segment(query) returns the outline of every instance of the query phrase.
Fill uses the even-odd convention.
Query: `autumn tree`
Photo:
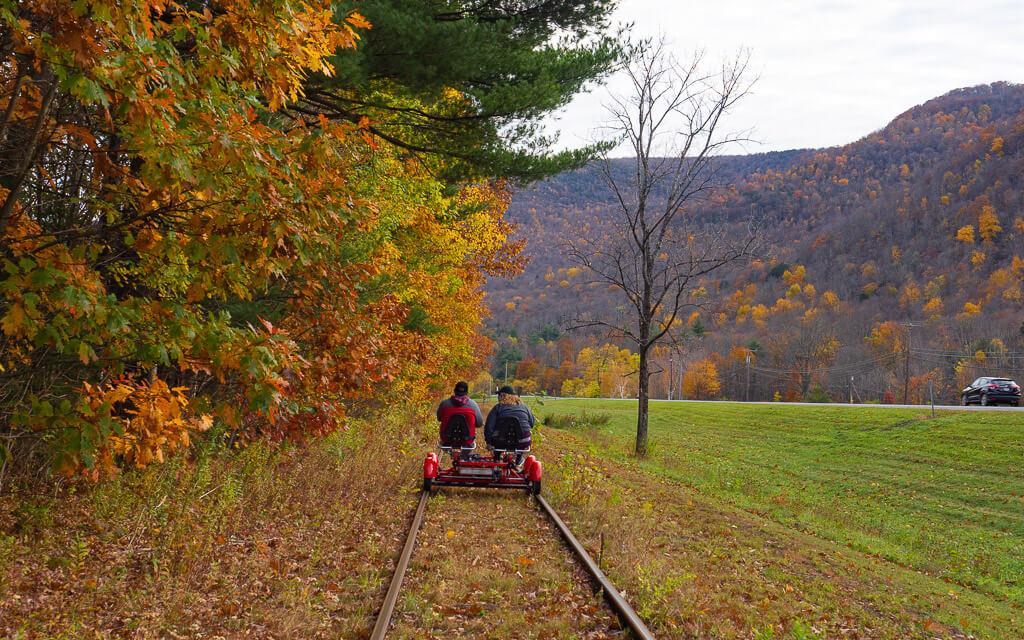
[[[56,469],[94,476],[159,460],[217,421],[235,437],[315,435],[338,428],[350,400],[423,392],[424,387],[479,362],[486,349],[478,337],[484,276],[514,273],[522,243],[512,242],[503,216],[509,200],[508,185],[497,178],[447,184],[400,147],[377,140],[364,124],[302,110],[304,85],[312,76],[329,77],[370,26],[363,17],[325,2],[216,2],[195,6],[140,0],[83,3],[1,2],[0,129],[0,264],[0,353],[1,458],[16,456],[6,444],[46,443]]]
[[[801,399],[807,395],[812,381],[816,375],[833,363],[839,351],[840,343],[836,335],[833,319],[826,317],[826,312],[814,307],[805,313],[796,321],[791,323],[787,329],[775,335],[767,347],[774,365],[779,368],[790,368],[795,391]]]
[[[979,216],[979,234],[984,241],[990,242],[994,241],[1002,229],[995,211],[995,207],[988,205],[983,206],[982,212]]]
[[[110,468],[121,443],[137,451],[123,458],[133,465],[163,456],[163,443],[187,443],[187,432],[204,430],[214,414],[237,425],[239,399],[272,421],[290,384],[282,375],[299,354],[298,345],[267,318],[232,316],[230,309],[258,292],[274,289],[286,296],[280,277],[299,262],[315,261],[330,244],[330,235],[355,217],[333,169],[323,159],[354,136],[351,127],[335,128],[314,141],[303,124],[272,116],[299,93],[303,77],[314,70],[328,72],[327,54],[355,44],[357,15],[336,25],[322,5],[239,4],[234,11],[200,12],[143,1],[78,4],[33,2],[0,4],[3,26],[4,148],[6,175],[1,189],[0,243],[4,264],[2,313],[4,382],[0,395],[10,433],[41,438],[57,451],[53,464],[61,470]],[[218,393],[199,399],[193,392],[209,381]],[[156,425],[143,417],[152,410]]]
[[[516,378],[536,378],[541,372],[540,364],[536,358],[526,358],[519,362],[516,367],[515,374]]]
[[[864,339],[871,351],[895,380],[901,369],[904,380],[903,399],[904,404],[908,401],[908,391],[910,375],[909,367],[910,363],[910,328],[917,323],[888,321],[876,323],[873,327],[871,334]]]
[[[629,95],[615,99],[611,112],[616,130],[633,155],[628,176],[616,171],[608,157],[600,164],[602,177],[617,203],[612,232],[601,238],[577,236],[568,243],[570,256],[596,279],[620,290],[628,301],[628,315],[619,322],[609,318],[579,317],[574,326],[601,326],[635,345],[638,358],[638,405],[636,454],[646,455],[651,350],[658,343],[676,338],[673,329],[686,309],[700,306],[701,299],[695,295],[699,279],[751,254],[756,236],[743,224],[729,230],[691,215],[688,208],[707,194],[714,182],[713,156],[741,136],[721,132],[720,121],[749,88],[743,79],[746,61],[742,58],[707,72],[700,55],[685,65],[673,58],[662,41],[635,46],[625,72],[631,84]]]
[[[635,394],[636,387],[635,374],[637,365],[636,356],[627,349],[621,349],[611,344],[605,344],[595,349],[583,348],[577,358],[576,367],[581,374],[582,380],[588,385],[596,382],[601,396],[622,398]]]
[[[721,386],[717,368],[712,358],[703,358],[689,364],[682,378],[681,392],[684,398],[703,400],[710,400],[716,398],[720,392]]]
[[[895,374],[897,368],[901,365],[907,350],[907,330],[905,326],[893,321],[877,322],[873,327],[870,335],[865,338],[865,342],[868,346],[871,353],[883,363],[885,367]]]

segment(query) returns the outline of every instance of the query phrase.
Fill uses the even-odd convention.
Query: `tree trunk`
[[[35,124],[29,133],[27,146],[23,150],[23,155],[16,170],[9,176],[4,176],[5,185],[9,190],[6,198],[0,206],[0,240],[4,237],[22,186],[36,163],[39,155],[45,150],[46,144],[43,140],[48,116],[55,97],[58,83],[57,79],[52,77],[52,70],[48,74],[50,82],[49,86],[40,104]],[[11,96],[12,102],[17,96]]]
[[[641,347],[639,351],[638,384],[638,399],[637,432],[635,452],[638,457],[643,457],[647,455],[648,432],[649,369],[648,360],[648,348]]]

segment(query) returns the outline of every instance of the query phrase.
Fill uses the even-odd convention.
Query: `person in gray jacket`
[[[532,441],[532,429],[535,423],[535,418],[531,411],[515,393],[511,386],[506,385],[499,389],[499,403],[490,410],[485,423],[485,440],[490,448],[494,449],[497,427],[502,418],[513,417],[519,422],[521,437],[516,448],[523,450],[530,448]]]

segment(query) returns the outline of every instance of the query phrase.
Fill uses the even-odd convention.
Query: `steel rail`
[[[541,495],[533,495],[537,502],[556,526],[564,539],[601,588],[608,603],[630,629],[636,637],[642,640],[655,640],[654,635],[608,579],[551,506]],[[395,569],[392,580],[370,636],[370,640],[384,640],[390,623],[406,571],[412,556],[418,531],[421,527],[430,492],[422,490],[419,503],[411,524],[406,542]]]
[[[417,534],[421,526],[427,502],[430,496],[430,491],[422,491],[419,503],[411,524],[406,543],[400,556],[389,588],[373,629],[370,636],[370,640],[384,640],[392,617],[402,583],[414,549]]]
[[[566,541],[603,590],[606,599],[613,608],[627,624],[636,637],[645,640],[654,640],[655,637],[640,618],[607,578],[580,543],[553,509],[541,495],[534,495],[536,500],[555,524]]]

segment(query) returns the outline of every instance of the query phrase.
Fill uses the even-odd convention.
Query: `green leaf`
[[[56,283],[57,281],[49,270],[45,269],[34,269],[29,276],[29,281],[32,286],[39,288],[47,287]]]

